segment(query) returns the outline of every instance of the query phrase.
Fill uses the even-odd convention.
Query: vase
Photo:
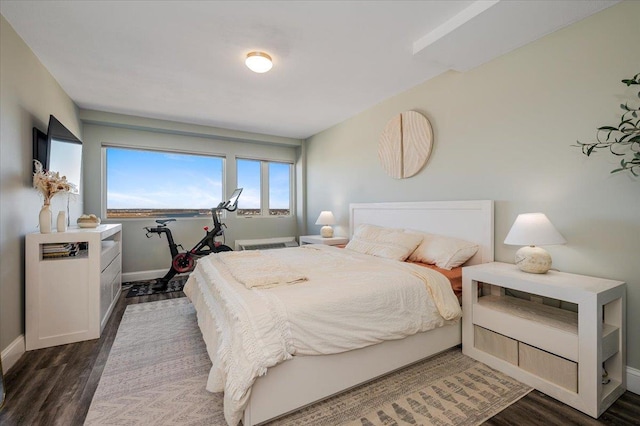
[[[65,211],[59,211],[57,218],[57,232],[66,232],[67,228],[67,222],[66,218]]]
[[[41,233],[51,233],[52,229],[52,213],[50,209],[50,204],[44,204],[39,214],[39,227]]]

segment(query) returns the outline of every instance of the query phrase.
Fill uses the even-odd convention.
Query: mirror
[[[82,142],[58,120],[52,114],[50,117],[47,138],[48,154],[45,169],[59,172],[61,176],[66,176],[68,182],[75,184],[77,188],[73,193],[79,193],[80,189],[81,181],[82,149]]]
[[[76,189],[72,192],[77,194],[80,193],[82,161],[82,142],[58,120],[52,115],[50,115],[48,133],[44,133],[35,127],[33,129],[33,158],[41,163],[44,169],[57,172],[62,176],[66,176],[67,181],[76,185]]]
[[[76,185],[76,190],[71,192],[78,194],[80,190],[81,178],[82,150],[82,144],[71,142],[67,140],[62,140],[51,138],[50,150],[49,169],[55,171],[59,172],[61,176],[66,176],[67,181]]]

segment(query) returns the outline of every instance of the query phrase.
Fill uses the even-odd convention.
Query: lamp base
[[[329,238],[333,237],[333,230],[331,226],[327,225],[326,225],[321,228],[321,236],[324,238]]]
[[[519,269],[525,272],[541,274],[546,273],[550,268],[552,264],[552,260],[550,254],[545,250],[539,247],[533,246],[525,246],[516,251],[515,262]]]

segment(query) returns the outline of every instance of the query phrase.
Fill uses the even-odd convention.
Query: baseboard
[[[135,272],[125,273],[122,274],[122,282],[127,282],[145,280],[149,280],[157,278],[162,277],[167,273],[167,269],[163,269],[161,270],[155,270]]]
[[[1,357],[3,370],[5,373],[9,371],[26,351],[25,338],[23,334],[21,334],[1,352]]]
[[[627,366],[626,370],[627,372],[627,390],[636,394],[640,395],[640,370]]]

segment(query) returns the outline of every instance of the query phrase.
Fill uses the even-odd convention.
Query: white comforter
[[[328,246],[307,245],[299,248],[272,250],[263,252],[303,274],[307,280],[293,284],[264,289],[249,289],[237,280],[221,259],[225,254],[212,255],[199,260],[185,287],[185,292],[195,305],[199,322],[213,365],[206,388],[213,392],[224,391],[225,417],[229,425],[237,425],[250,395],[251,386],[257,377],[266,373],[267,369],[296,355],[313,355],[339,353],[429,330],[457,320],[461,315],[459,304],[446,277],[432,270],[407,263],[378,258]]]

